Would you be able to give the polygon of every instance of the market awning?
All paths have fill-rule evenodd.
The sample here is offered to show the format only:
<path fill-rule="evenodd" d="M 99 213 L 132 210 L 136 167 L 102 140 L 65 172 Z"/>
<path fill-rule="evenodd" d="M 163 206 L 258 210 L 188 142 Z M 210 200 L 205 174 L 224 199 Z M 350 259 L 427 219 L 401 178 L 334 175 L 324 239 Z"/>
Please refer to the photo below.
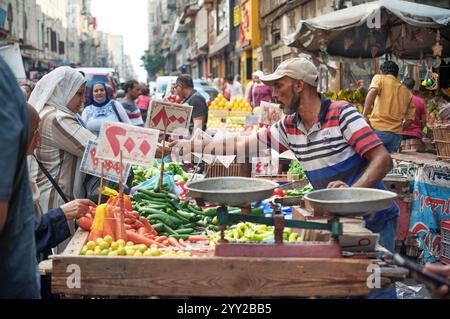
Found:
<path fill-rule="evenodd" d="M 318 55 L 325 53 L 331 56 L 354 58 L 371 58 L 380 56 L 386 53 L 392 53 L 400 58 L 411 59 L 417 59 L 433 53 L 433 47 L 440 35 L 440 43 L 443 47 L 442 57 L 450 57 L 450 10 L 399 0 L 379 0 L 337 11 L 314 18 L 300 21 L 295 32 L 284 38 L 286 45 L 297 48 L 309 54 Z"/>

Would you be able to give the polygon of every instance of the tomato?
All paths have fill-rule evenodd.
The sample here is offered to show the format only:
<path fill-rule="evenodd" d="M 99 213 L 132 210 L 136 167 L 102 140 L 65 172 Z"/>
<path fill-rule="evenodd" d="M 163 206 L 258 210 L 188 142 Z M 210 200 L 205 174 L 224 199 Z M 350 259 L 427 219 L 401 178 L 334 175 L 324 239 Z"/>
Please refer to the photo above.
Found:
<path fill-rule="evenodd" d="M 276 188 L 273 193 L 273 196 L 277 196 L 282 197 L 286 196 L 287 192 L 288 191 L 285 191 L 279 188 Z"/>
<path fill-rule="evenodd" d="M 83 230 L 90 231 L 92 224 L 92 219 L 88 217 L 85 216 L 78 219 L 78 224 Z"/>

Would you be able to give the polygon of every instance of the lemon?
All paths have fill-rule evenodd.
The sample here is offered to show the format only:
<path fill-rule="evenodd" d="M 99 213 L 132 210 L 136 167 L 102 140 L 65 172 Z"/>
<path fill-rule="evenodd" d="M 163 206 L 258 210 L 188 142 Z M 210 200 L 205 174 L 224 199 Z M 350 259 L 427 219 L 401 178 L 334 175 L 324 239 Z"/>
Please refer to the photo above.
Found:
<path fill-rule="evenodd" d="M 88 256 L 94 256 L 94 254 L 95 254 L 93 250 L 88 250 L 85 255 Z"/>
<path fill-rule="evenodd" d="M 130 241 L 126 243 L 126 246 L 133 247 L 135 244 L 132 242 Z"/>
<path fill-rule="evenodd" d="M 111 252 L 110 251 L 109 249 L 105 249 L 101 251 L 101 256 L 109 256 L 107 255 Z"/>
<path fill-rule="evenodd" d="M 111 245 L 111 250 L 115 251 L 119 249 L 119 247 L 121 247 L 117 242 L 113 242 Z"/>
<path fill-rule="evenodd" d="M 126 249 L 123 247 L 119 247 L 117 250 L 118 255 L 121 256 L 125 256 L 126 254 Z"/>
<path fill-rule="evenodd" d="M 104 238 L 97 238 L 95 242 L 96 242 L 97 246 L 98 245 L 105 240 L 102 239 Z"/>
<path fill-rule="evenodd" d="M 112 236 L 106 236 L 104 239 L 104 241 L 108 243 L 109 244 L 110 244 L 114 241 L 113 240 Z"/>
<path fill-rule="evenodd" d="M 118 256 L 117 251 L 112 251 L 108 253 L 108 256 Z"/>
<path fill-rule="evenodd" d="M 96 248 L 96 243 L 93 241 L 89 241 L 86 245 L 87 249 L 90 250 L 94 250 L 95 246 Z"/>
<path fill-rule="evenodd" d="M 134 255 L 135 257 L 139 257 L 143 256 L 143 253 L 142 252 L 138 250 L 139 251 L 136 251 Z"/>
<path fill-rule="evenodd" d="M 120 239 L 116 241 L 117 244 L 122 247 L 126 246 L 126 244 L 124 240 L 122 239 Z"/>
<path fill-rule="evenodd" d="M 98 248 L 99 246 L 101 250 L 104 250 L 109 248 L 110 246 L 110 244 L 108 242 L 104 241 L 103 241 L 99 243 Z"/>
<path fill-rule="evenodd" d="M 136 252 L 134 249 L 127 249 L 126 252 L 126 256 L 134 256 Z"/>

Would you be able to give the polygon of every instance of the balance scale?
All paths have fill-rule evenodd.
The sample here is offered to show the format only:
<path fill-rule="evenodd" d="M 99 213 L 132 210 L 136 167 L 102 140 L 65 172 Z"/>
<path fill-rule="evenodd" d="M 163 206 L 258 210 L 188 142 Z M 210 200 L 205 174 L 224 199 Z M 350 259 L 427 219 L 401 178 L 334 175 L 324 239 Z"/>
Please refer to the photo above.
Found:
<path fill-rule="evenodd" d="M 316 213 L 330 216 L 328 223 L 321 223 L 304 221 L 286 220 L 280 211 L 280 200 L 276 203 L 272 203 L 275 213 L 273 217 L 264 217 L 251 215 L 251 207 L 249 203 L 258 202 L 271 197 L 274 189 L 280 186 L 276 183 L 267 180 L 236 177 L 219 177 L 188 183 L 185 187 L 200 206 L 207 202 L 218 206 L 218 218 L 221 229 L 221 238 L 216 246 L 215 255 L 222 257 L 283 257 L 312 258 L 341 258 L 343 253 L 338 239 L 343 233 L 343 225 L 339 219 L 343 217 L 357 217 L 371 214 L 390 207 L 397 194 L 382 190 L 363 188 L 347 188 L 319 190 L 306 195 L 304 199 L 308 201 Z M 275 243 L 230 242 L 224 238 L 224 232 L 228 226 L 240 222 L 249 222 L 274 226 Z M 325 242 L 309 242 L 283 243 L 283 232 L 285 227 L 293 228 L 330 231 L 332 235 L 332 240 Z M 227 206 L 242 206 L 242 214 L 229 214 Z"/>

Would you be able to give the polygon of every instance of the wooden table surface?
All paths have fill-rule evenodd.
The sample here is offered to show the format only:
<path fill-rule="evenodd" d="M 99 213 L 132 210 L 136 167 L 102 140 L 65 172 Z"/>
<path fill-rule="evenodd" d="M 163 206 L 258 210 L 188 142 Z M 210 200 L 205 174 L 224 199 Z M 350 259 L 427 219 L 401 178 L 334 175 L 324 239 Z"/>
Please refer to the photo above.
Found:
<path fill-rule="evenodd" d="M 42 264 L 41 273 L 52 274 L 52 292 L 64 296 L 80 296 L 103 297 L 113 296 L 134 297 L 254 297 L 280 297 L 363 296 L 371 292 L 366 283 L 369 274 L 367 266 L 374 264 L 374 260 L 367 259 L 347 258 L 328 259 L 324 258 L 271 258 L 197 257 L 179 258 L 157 257 L 94 257 L 78 256 L 86 240 L 88 233 L 79 231 L 75 235 L 62 255 L 52 256 L 51 263 Z M 406 273 L 398 270 L 385 268 L 382 272 L 383 279 L 404 277 Z"/>

